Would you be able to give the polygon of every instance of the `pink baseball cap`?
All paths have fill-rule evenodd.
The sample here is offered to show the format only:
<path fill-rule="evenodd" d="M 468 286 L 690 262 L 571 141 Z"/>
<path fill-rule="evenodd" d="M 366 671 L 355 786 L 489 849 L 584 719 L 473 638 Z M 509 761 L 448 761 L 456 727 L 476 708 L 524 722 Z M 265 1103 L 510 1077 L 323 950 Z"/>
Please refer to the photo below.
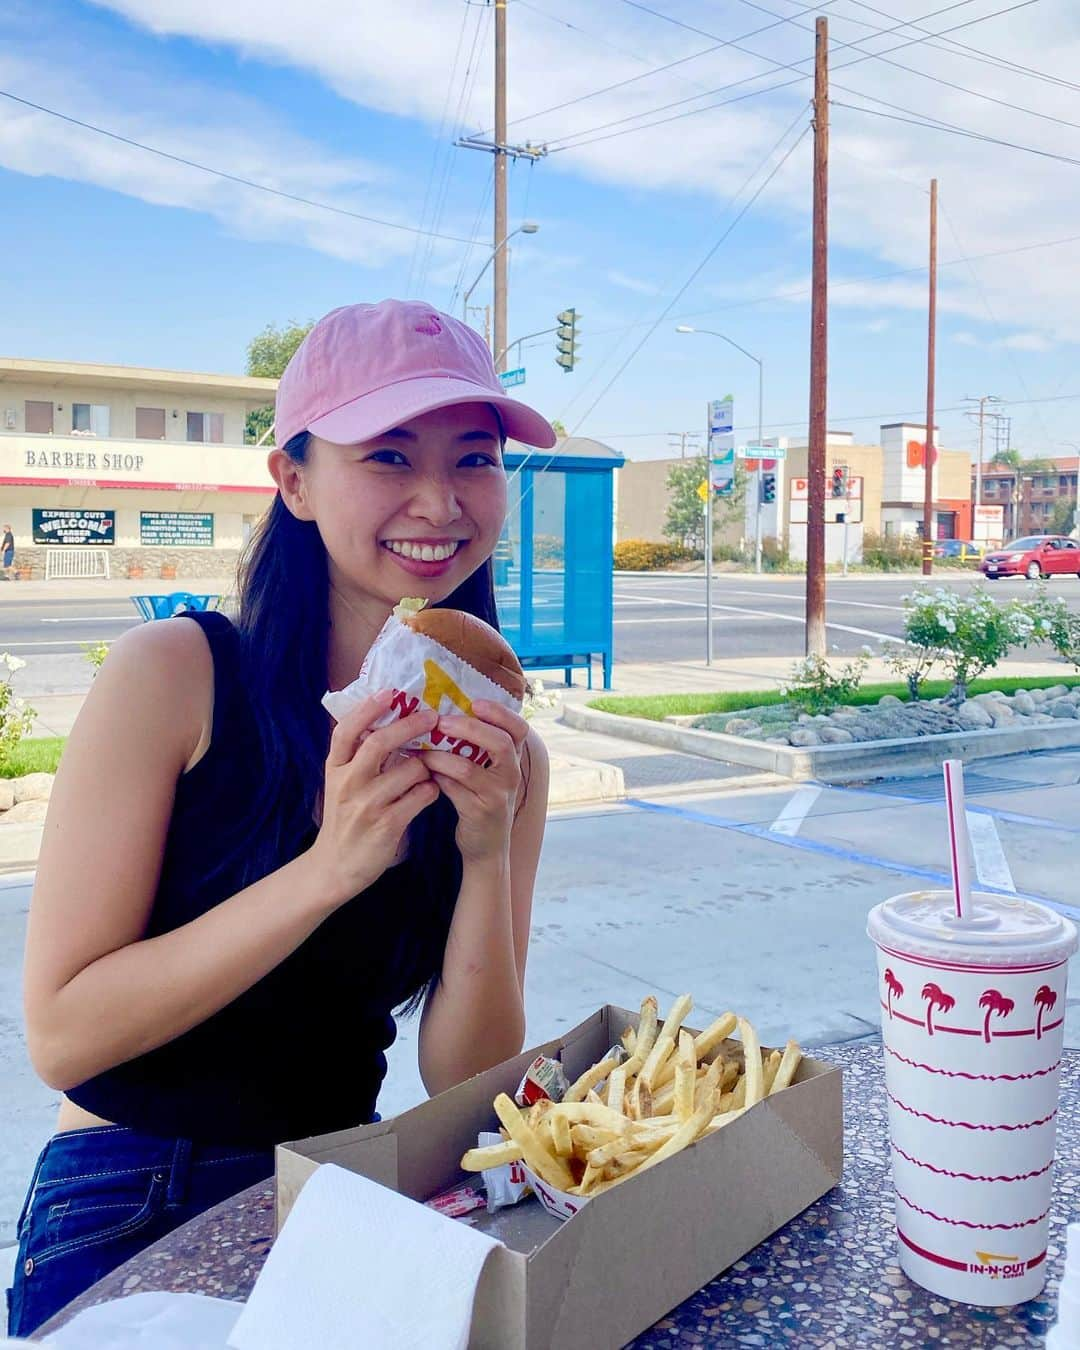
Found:
<path fill-rule="evenodd" d="M 279 382 L 275 410 L 275 441 L 280 447 L 304 430 L 336 444 L 351 444 L 369 440 L 424 413 L 463 403 L 484 402 L 495 407 L 507 436 L 535 447 L 551 448 L 557 437 L 548 421 L 526 405 L 507 396 L 500 385 L 488 347 L 477 332 L 460 321 L 421 302 L 385 300 L 375 304 L 355 304 L 335 309 L 317 322 L 294 353 Z"/>

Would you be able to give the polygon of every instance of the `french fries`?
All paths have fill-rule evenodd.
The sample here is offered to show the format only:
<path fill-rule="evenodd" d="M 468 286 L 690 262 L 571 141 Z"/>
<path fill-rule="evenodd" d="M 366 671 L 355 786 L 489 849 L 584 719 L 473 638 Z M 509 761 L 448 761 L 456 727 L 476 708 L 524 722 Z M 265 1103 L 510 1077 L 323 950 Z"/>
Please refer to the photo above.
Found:
<path fill-rule="evenodd" d="M 682 1026 L 694 1004 L 689 995 L 681 995 L 661 1023 L 657 1001 L 652 995 L 642 1001 L 638 1029 L 626 1028 L 619 1040 L 629 1058 L 619 1063 L 619 1047 L 574 1080 L 561 1102 L 542 1099 L 523 1112 L 505 1093 L 495 1099 L 495 1111 L 502 1125 L 503 1143 L 469 1150 L 461 1160 L 464 1171 L 479 1171 L 522 1160 L 547 1185 L 588 1199 L 662 1162 L 700 1138 L 727 1126 L 767 1097 L 792 1085 L 803 1055 L 793 1039 L 783 1049 L 763 1053 L 753 1024 L 732 1012 L 724 1013 L 696 1036 Z M 736 1029 L 741 1040 L 741 1054 L 724 1044 Z"/>

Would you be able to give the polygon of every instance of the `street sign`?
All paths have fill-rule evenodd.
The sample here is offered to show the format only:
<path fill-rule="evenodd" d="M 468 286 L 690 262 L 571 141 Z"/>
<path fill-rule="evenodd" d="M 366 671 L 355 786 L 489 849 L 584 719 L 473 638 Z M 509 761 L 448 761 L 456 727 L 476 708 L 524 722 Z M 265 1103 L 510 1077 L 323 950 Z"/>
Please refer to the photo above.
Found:
<path fill-rule="evenodd" d="M 773 445 L 763 444 L 736 447 L 736 456 L 741 459 L 767 459 L 775 461 L 786 459 L 786 448 Z"/>
<path fill-rule="evenodd" d="M 521 367 L 502 372 L 499 375 L 500 382 L 504 388 L 509 388 L 525 384 L 526 378 L 526 371 L 524 367 Z"/>
<path fill-rule="evenodd" d="M 704 480 L 702 481 L 697 488 L 697 494 L 703 503 L 708 499 L 708 488 Z"/>

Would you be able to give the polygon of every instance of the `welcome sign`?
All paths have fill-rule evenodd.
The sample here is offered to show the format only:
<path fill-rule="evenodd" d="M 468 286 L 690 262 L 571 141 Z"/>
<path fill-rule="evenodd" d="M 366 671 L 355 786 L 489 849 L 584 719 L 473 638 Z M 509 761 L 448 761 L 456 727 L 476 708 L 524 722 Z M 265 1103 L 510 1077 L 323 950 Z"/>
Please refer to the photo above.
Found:
<path fill-rule="evenodd" d="M 32 535 L 34 544 L 43 545 L 77 546 L 90 545 L 94 546 L 111 545 L 115 544 L 115 513 L 111 511 L 81 509 L 45 508 L 32 508 Z"/>

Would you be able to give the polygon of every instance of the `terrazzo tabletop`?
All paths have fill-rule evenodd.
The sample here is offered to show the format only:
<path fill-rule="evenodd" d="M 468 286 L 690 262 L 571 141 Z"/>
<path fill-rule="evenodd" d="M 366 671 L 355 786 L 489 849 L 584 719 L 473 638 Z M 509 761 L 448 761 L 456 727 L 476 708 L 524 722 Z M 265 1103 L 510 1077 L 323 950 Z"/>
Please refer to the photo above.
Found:
<path fill-rule="evenodd" d="M 844 1068 L 845 1165 L 841 1184 L 633 1342 L 633 1350 L 684 1350 L 692 1346 L 771 1346 L 785 1343 L 824 1350 L 886 1346 L 1038 1347 L 1055 1320 L 1056 1290 L 1063 1257 L 1065 1223 L 1080 1216 L 1080 1051 L 1065 1052 L 1062 1069 L 1056 1177 L 1048 1256 L 1048 1283 L 1041 1297 L 1013 1309 L 973 1308 L 929 1294 L 903 1276 L 896 1260 L 892 1194 L 888 1173 L 886 1101 L 880 1042 L 815 1048 L 814 1055 Z M 273 1230 L 273 1187 L 264 1182 L 186 1224 L 113 1272 L 39 1330 L 42 1337 L 88 1306 L 141 1290 L 192 1292 L 239 1300 L 246 1299 L 271 1245 Z"/>

